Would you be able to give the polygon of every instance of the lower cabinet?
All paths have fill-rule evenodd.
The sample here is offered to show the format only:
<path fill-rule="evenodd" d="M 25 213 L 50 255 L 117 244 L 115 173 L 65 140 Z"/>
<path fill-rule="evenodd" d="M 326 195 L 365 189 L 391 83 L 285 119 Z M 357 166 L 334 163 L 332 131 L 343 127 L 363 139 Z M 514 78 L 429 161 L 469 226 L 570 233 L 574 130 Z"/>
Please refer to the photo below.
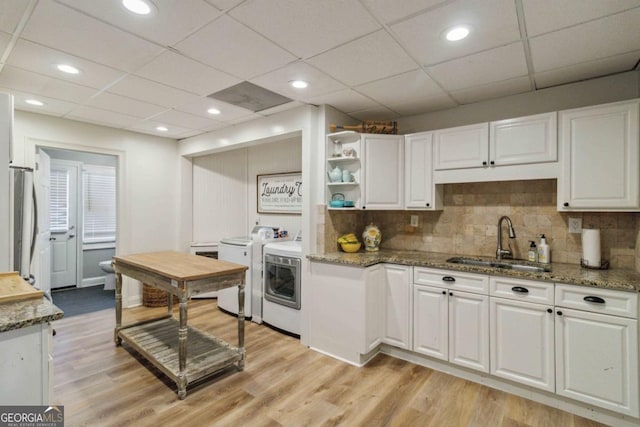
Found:
<path fill-rule="evenodd" d="M 445 360 L 455 364 L 484 372 L 489 372 L 489 299 L 488 295 L 457 290 L 455 286 L 467 286 L 468 281 L 476 279 L 479 284 L 487 281 L 487 276 L 463 274 L 459 278 L 455 272 L 421 269 L 413 275 L 423 283 L 432 282 L 442 286 L 426 286 L 422 284 L 414 283 L 414 319 L 413 350 L 419 353 Z"/>
<path fill-rule="evenodd" d="M 620 413 L 638 417 L 639 413 L 638 369 L 638 334 L 637 319 L 633 318 L 607 314 L 607 311 L 620 311 L 624 307 L 629 308 L 627 316 L 637 316 L 637 297 L 636 293 L 584 288 L 576 290 L 568 285 L 556 285 L 556 299 L 567 306 L 585 305 L 581 310 L 557 306 L 555 326 L 556 344 L 556 393 L 561 395 Z"/>
<path fill-rule="evenodd" d="M 412 267 L 393 264 L 383 264 L 385 278 L 383 287 L 384 331 L 382 339 L 383 343 L 404 349 L 411 349 L 411 329 L 412 331 L 411 307 Z"/>

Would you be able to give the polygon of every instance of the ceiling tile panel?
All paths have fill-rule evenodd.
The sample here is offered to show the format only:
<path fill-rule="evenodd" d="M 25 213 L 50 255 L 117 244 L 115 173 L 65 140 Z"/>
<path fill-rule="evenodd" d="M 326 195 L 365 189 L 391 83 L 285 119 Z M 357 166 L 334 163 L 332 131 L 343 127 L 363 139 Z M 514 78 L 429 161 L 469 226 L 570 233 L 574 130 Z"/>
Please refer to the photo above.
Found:
<path fill-rule="evenodd" d="M 153 0 L 155 8 L 148 16 L 137 15 L 130 12 L 118 1 L 109 1 L 101 0 L 97 1 L 77 0 L 55 0 L 131 33 L 164 46 L 172 46 L 220 15 L 220 11 L 212 5 L 200 0 Z"/>
<path fill-rule="evenodd" d="M 10 34 L 0 31 L 0 53 L 5 51 L 8 48 L 12 38 L 11 34 Z"/>
<path fill-rule="evenodd" d="M 401 22 L 395 24 L 390 27 L 398 36 L 403 44 L 409 49 L 410 53 L 424 65 L 432 65 L 448 60 L 517 41 L 520 39 L 520 35 L 514 0 L 469 0 L 453 2 Z M 456 42 L 449 42 L 442 36 L 445 30 L 454 26 L 464 24 L 472 27 L 472 32 L 466 39 Z"/>
<path fill-rule="evenodd" d="M 156 115 L 167 110 L 168 108 L 147 103 L 115 94 L 105 92 L 95 96 L 86 103 L 87 105 L 140 118 L 145 118 Z"/>
<path fill-rule="evenodd" d="M 149 103 L 166 107 L 172 107 L 197 101 L 200 97 L 196 95 L 154 82 L 137 76 L 129 75 L 108 89 L 109 92 L 137 99 Z"/>
<path fill-rule="evenodd" d="M 22 18 L 29 6 L 30 2 L 28 1 L 4 0 L 0 0 L 0 31 L 8 33 L 13 33 L 16 29 Z"/>
<path fill-rule="evenodd" d="M 396 76 L 356 87 L 357 91 L 367 96 L 384 105 L 397 104 L 404 102 L 413 101 L 433 97 L 440 97 L 445 95 L 441 88 L 422 70 L 416 70 Z"/>
<path fill-rule="evenodd" d="M 77 103 L 84 103 L 96 93 L 96 89 L 91 88 L 56 79 L 7 65 L 6 65 L 0 75 L 0 85 L 17 90 L 70 102 Z"/>
<path fill-rule="evenodd" d="M 362 121 L 371 120 L 393 120 L 399 117 L 399 114 L 395 112 L 390 109 L 383 106 L 376 107 L 370 108 L 364 110 L 350 113 L 349 115 L 357 119 Z"/>
<path fill-rule="evenodd" d="M 179 51 L 187 56 L 242 79 L 247 79 L 273 70 L 295 60 L 294 56 L 258 34 L 226 16 L 223 16 L 175 46 Z M 232 45 L 228 42 L 232 40 Z"/>
<path fill-rule="evenodd" d="M 86 106 L 82 106 L 75 109 L 65 117 L 72 119 L 118 128 L 126 128 L 139 120 L 139 118 L 101 109 Z"/>
<path fill-rule="evenodd" d="M 530 91 L 532 86 L 529 76 L 525 76 L 516 78 L 468 88 L 463 89 L 451 92 L 451 96 L 458 102 L 462 104 L 466 104 L 525 92 Z"/>
<path fill-rule="evenodd" d="M 190 129 L 201 129 L 216 123 L 216 121 L 212 119 L 208 119 L 198 116 L 175 110 L 170 110 L 153 117 L 153 120 L 156 121 L 175 126 L 179 126 Z"/>
<path fill-rule="evenodd" d="M 282 68 L 250 80 L 250 82 L 295 100 L 302 100 L 340 90 L 345 89 L 345 86 L 321 71 L 303 62 L 296 62 Z M 297 89 L 292 87 L 289 82 L 294 80 L 303 80 L 309 83 L 309 87 L 302 89 Z"/>
<path fill-rule="evenodd" d="M 180 138 L 189 133 L 196 134 L 200 133 L 198 131 L 177 126 L 167 126 L 166 123 L 153 120 L 145 120 L 141 121 L 137 121 L 126 128 L 128 130 L 169 138 Z M 160 131 L 156 128 L 160 126 L 164 126 L 167 127 L 167 131 Z"/>
<path fill-rule="evenodd" d="M 445 90 L 450 91 L 511 79 L 516 77 L 527 76 L 528 72 L 522 43 L 518 42 L 513 44 L 442 63 L 427 69 L 432 78 L 438 82 Z"/>
<path fill-rule="evenodd" d="M 400 1 L 396 0 L 362 0 L 361 2 L 382 22 L 388 24 L 398 20 L 442 4 L 447 2 L 447 0 L 404 0 Z"/>
<path fill-rule="evenodd" d="M 591 20 L 604 17 L 628 9 L 640 6 L 640 0 L 560 0 L 523 0 L 523 6 L 527 32 L 529 37 L 590 21 Z"/>
<path fill-rule="evenodd" d="M 241 80 L 178 54 L 171 51 L 166 51 L 140 69 L 135 74 L 160 83 L 200 95 L 207 95 L 217 91 L 239 83 Z M 186 80 L 185 75 L 191 76 Z"/>
<path fill-rule="evenodd" d="M 534 69 L 536 73 L 630 52 L 640 49 L 640 7 L 627 13 L 615 15 L 533 38 L 529 41 Z"/>
<path fill-rule="evenodd" d="M 41 45 L 20 39 L 8 58 L 7 63 L 22 69 L 29 70 L 58 79 L 98 89 L 103 88 L 122 77 L 125 73 L 115 69 Z M 74 75 L 61 72 L 55 67 L 59 64 L 71 65 L 79 69 L 81 73 Z"/>
<path fill-rule="evenodd" d="M 551 70 L 534 74 L 537 89 L 563 84 L 616 73 L 633 69 L 640 57 L 640 49 L 629 53 L 600 59 L 570 66 Z"/>
<path fill-rule="evenodd" d="M 386 31 L 378 31 L 307 60 L 307 62 L 335 77 L 342 82 L 352 86 L 365 83 L 398 74 L 418 68 L 419 66 L 392 38 Z"/>
<path fill-rule="evenodd" d="M 229 122 L 233 120 L 246 117 L 251 118 L 260 118 L 262 116 L 244 108 L 239 107 L 207 97 L 203 97 L 195 101 L 187 104 L 177 106 L 173 109 L 205 118 L 223 122 Z M 206 111 L 211 108 L 215 108 L 219 110 L 221 114 L 213 115 Z"/>
<path fill-rule="evenodd" d="M 0 84 L 0 91 L 5 92 L 10 92 L 14 97 L 14 105 L 16 109 L 25 111 L 61 117 L 79 107 L 79 105 L 61 100 L 52 98 L 45 97 L 38 93 L 31 93 L 19 91 L 9 87 L 5 87 Z M 35 98 L 46 104 L 40 107 L 31 105 L 24 102 L 28 99 L 33 99 Z"/>
<path fill-rule="evenodd" d="M 206 0 L 207 2 L 208 3 L 212 5 L 218 9 L 224 11 L 226 11 L 236 6 L 246 0 Z"/>
<path fill-rule="evenodd" d="M 73 55 L 86 58 L 104 65 L 109 65 L 124 71 L 132 71 L 138 68 L 162 52 L 163 48 L 92 18 L 50 0 L 40 0 L 35 9 L 22 34 L 25 39 L 47 46 L 53 47 Z"/>
<path fill-rule="evenodd" d="M 343 90 L 320 96 L 309 99 L 309 102 L 316 105 L 328 104 L 341 111 L 347 113 L 364 110 L 370 108 L 380 107 L 378 103 L 352 89 Z"/>
<path fill-rule="evenodd" d="M 379 29 L 380 26 L 358 1 L 325 0 L 321 1 L 313 0 L 270 0 L 268 1 L 247 1 L 231 11 L 230 15 L 246 25 L 254 29 L 279 45 L 303 59 L 311 57 L 329 49 Z"/>
<path fill-rule="evenodd" d="M 444 95 L 440 96 L 433 96 L 426 98 L 418 99 L 411 101 L 403 102 L 399 104 L 389 104 L 389 108 L 402 116 L 408 116 L 426 113 L 439 110 L 451 108 L 455 107 L 457 104 L 451 97 Z"/>

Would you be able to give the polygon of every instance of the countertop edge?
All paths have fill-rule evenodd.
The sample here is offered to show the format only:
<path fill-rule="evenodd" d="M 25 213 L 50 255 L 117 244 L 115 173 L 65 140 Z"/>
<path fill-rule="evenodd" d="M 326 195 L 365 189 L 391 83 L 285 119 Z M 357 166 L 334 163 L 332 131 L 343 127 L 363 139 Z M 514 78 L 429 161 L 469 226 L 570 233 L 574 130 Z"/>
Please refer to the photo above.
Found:
<path fill-rule="evenodd" d="M 43 323 L 55 321 L 63 318 L 64 312 L 45 297 L 40 298 L 0 304 L 0 333 L 23 328 Z"/>
<path fill-rule="evenodd" d="M 352 253 L 335 252 L 324 254 L 311 254 L 306 256 L 310 261 L 341 265 L 348 265 L 358 267 L 368 267 L 381 263 L 389 263 L 402 265 L 423 267 L 515 278 L 567 284 L 633 292 L 640 292 L 640 273 L 627 269 L 593 270 L 584 269 L 579 265 L 559 263 L 552 263 L 552 272 L 537 272 L 497 269 L 499 268 L 447 263 L 446 259 L 461 255 L 428 252 L 382 250 L 378 252 L 368 253 L 364 252 Z"/>

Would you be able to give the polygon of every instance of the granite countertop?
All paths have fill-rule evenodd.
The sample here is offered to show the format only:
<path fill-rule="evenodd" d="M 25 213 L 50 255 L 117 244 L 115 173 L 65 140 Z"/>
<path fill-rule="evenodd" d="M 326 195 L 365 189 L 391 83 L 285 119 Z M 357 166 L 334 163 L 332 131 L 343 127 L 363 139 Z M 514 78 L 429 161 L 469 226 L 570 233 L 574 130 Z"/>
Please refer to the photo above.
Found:
<path fill-rule="evenodd" d="M 492 267 L 457 264 L 446 262 L 449 258 L 463 256 L 451 254 L 428 252 L 389 250 L 382 249 L 377 252 L 364 252 L 350 253 L 338 252 L 323 254 L 313 254 L 306 256 L 309 260 L 319 262 L 366 267 L 380 263 L 389 263 L 413 266 L 418 266 L 476 273 L 504 276 L 543 281 L 570 284 L 636 292 L 640 292 L 640 273 L 634 270 L 626 269 L 593 270 L 583 268 L 579 265 L 559 263 L 551 263 L 551 272 L 538 272 L 514 270 L 508 270 Z M 487 260 L 495 260 L 495 258 L 474 256 L 464 256 L 468 258 Z"/>
<path fill-rule="evenodd" d="M 41 297 L 15 302 L 9 302 L 0 304 L 0 332 L 4 332 L 27 327 L 42 323 L 61 319 L 65 313 L 61 310 L 45 297 Z"/>

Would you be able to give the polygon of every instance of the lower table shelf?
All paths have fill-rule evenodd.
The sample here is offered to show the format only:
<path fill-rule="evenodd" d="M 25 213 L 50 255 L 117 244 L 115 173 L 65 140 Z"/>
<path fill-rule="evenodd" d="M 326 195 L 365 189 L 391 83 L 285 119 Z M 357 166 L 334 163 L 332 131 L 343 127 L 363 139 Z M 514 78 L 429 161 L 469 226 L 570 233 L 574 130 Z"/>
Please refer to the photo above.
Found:
<path fill-rule="evenodd" d="M 133 348 L 169 377 L 175 381 L 179 379 L 179 321 L 173 318 L 166 318 L 148 323 L 124 328 L 118 331 L 118 336 L 124 340 Z M 185 371 L 187 385 L 244 359 L 243 351 L 215 337 L 206 334 L 193 327 L 188 327 L 187 353 Z"/>

